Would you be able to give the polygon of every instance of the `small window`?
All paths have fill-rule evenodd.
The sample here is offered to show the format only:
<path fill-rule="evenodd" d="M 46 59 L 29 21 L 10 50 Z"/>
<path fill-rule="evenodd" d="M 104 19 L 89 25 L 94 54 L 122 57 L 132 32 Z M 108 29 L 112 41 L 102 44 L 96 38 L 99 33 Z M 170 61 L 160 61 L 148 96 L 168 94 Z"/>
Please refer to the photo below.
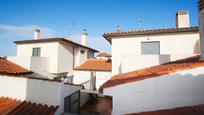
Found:
<path fill-rule="evenodd" d="M 148 55 L 159 55 L 160 53 L 160 42 L 159 41 L 155 41 L 153 42 L 142 42 L 141 45 L 141 54 Z"/>
<path fill-rule="evenodd" d="M 83 54 L 86 52 L 84 50 L 80 50 L 80 53 Z"/>
<path fill-rule="evenodd" d="M 37 48 L 33 48 L 32 55 L 33 56 L 40 56 L 41 50 L 41 48 L 39 47 L 35 47 Z"/>

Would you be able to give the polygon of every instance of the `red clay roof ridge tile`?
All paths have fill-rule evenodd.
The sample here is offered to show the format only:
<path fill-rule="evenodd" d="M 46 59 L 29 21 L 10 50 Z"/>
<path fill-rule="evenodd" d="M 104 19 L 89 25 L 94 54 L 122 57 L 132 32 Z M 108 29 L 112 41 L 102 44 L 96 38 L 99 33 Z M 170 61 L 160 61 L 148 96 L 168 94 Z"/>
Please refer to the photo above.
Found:
<path fill-rule="evenodd" d="M 41 114 L 42 112 L 47 115 L 54 115 L 54 114 L 59 106 L 49 106 L 45 104 L 45 105 L 33 103 L 29 101 L 21 101 L 16 99 L 5 97 L 0 97 L 0 114 L 13 115 L 28 115 L 37 114 Z"/>
<path fill-rule="evenodd" d="M 10 61 L 5 58 L 2 58 L 1 56 L 0 61 L 0 74 L 15 75 L 29 74 L 33 73 L 33 72 L 18 65 Z"/>
<path fill-rule="evenodd" d="M 175 61 L 169 62 L 164 64 L 153 66 L 138 70 L 133 71 L 120 74 L 114 76 L 109 80 L 102 85 L 101 88 L 102 89 L 112 87 L 123 84 L 131 82 L 139 81 L 142 80 L 155 77 L 159 77 L 159 76 L 168 74 L 177 72 L 178 71 L 186 70 L 188 69 L 192 69 L 197 67 L 204 66 L 204 61 L 199 60 L 201 56 L 197 55 L 195 56 L 194 56 L 182 59 Z"/>
<path fill-rule="evenodd" d="M 91 71 L 111 71 L 112 67 L 111 60 L 107 59 L 109 60 L 95 59 L 89 59 L 87 60 L 83 63 L 75 68 L 74 70 L 78 70 Z"/>

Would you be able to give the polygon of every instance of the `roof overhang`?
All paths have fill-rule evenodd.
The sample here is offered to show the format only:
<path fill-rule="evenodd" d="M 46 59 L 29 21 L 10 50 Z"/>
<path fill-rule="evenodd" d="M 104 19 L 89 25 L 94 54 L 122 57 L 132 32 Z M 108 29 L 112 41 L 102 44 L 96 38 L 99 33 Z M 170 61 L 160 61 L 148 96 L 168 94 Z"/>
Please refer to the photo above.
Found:
<path fill-rule="evenodd" d="M 30 40 L 24 40 L 18 41 L 14 41 L 14 43 L 19 44 L 24 44 L 39 43 L 54 42 L 63 42 L 73 44 L 74 46 L 78 46 L 84 48 L 85 48 L 94 52 L 100 52 L 98 50 L 85 46 L 84 46 L 80 44 L 64 38 L 46 38 L 44 39 Z"/>
<path fill-rule="evenodd" d="M 162 34 L 178 33 L 180 33 L 199 32 L 199 27 L 197 26 L 193 26 L 195 27 L 178 28 L 168 28 L 162 29 L 146 30 L 134 30 L 130 31 L 116 32 L 104 33 L 103 36 L 109 43 L 111 43 L 111 39 L 119 37 L 123 37 L 136 36 L 147 35 Z"/>

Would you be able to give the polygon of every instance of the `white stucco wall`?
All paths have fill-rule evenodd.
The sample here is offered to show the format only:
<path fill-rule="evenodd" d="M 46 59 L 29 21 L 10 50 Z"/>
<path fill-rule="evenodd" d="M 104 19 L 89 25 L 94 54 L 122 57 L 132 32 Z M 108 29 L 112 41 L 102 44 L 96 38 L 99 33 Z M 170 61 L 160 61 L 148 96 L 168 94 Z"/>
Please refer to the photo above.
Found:
<path fill-rule="evenodd" d="M 74 48 L 75 62 L 74 60 L 75 64 L 74 62 L 74 67 L 76 67 L 80 65 L 88 59 L 88 56 L 90 59 L 93 55 L 94 57 L 94 52 L 89 52 L 89 50 L 84 48 L 76 47 Z M 82 53 L 79 51 L 83 50 L 84 52 L 84 54 L 80 54 Z"/>
<path fill-rule="evenodd" d="M 78 91 L 82 88 L 80 86 L 70 85 L 65 84 L 60 82 L 54 82 L 43 80 L 30 79 L 15 77 L 9 77 L 4 75 L 0 75 L 0 91 L 1 89 L 0 96 L 2 96 L 9 97 L 21 100 L 25 100 L 37 103 L 46 104 L 49 106 L 53 105 L 55 106 L 59 105 L 60 106 L 56 112 L 58 115 L 62 113 L 64 108 L 64 97 L 65 97 L 73 93 L 74 92 Z"/>
<path fill-rule="evenodd" d="M 121 67 L 119 71 L 119 72 L 123 73 L 136 70 L 148 67 L 157 65 L 169 62 L 170 61 L 174 61 L 178 59 L 183 59 L 183 58 L 192 56 L 194 54 L 184 54 L 178 55 L 180 54 L 177 54 L 173 55 L 169 56 L 171 55 L 123 55 L 121 58 Z"/>
<path fill-rule="evenodd" d="M 45 57 L 49 58 L 50 63 L 49 70 L 49 71 L 53 73 L 57 73 L 58 71 L 58 51 L 59 43 L 57 42 L 51 42 L 49 43 L 40 43 L 24 44 L 17 44 L 17 56 L 32 56 L 32 51 L 34 47 L 40 47 L 41 49 L 41 53 L 40 57 Z"/>
<path fill-rule="evenodd" d="M 170 56 L 168 55 L 125 55 L 121 56 L 121 68 L 120 72 L 122 73 L 132 71 L 143 68 L 151 66 L 157 65 L 167 62 L 171 61 L 170 60 Z"/>
<path fill-rule="evenodd" d="M 58 72 L 59 73 L 67 73 L 68 71 L 69 76 L 73 75 L 73 68 L 79 65 L 84 62 L 87 58 L 89 50 L 85 48 L 74 46 L 73 44 L 67 43 L 61 42 L 63 43 L 55 42 L 46 42 L 42 43 L 37 43 L 21 44 L 17 44 L 17 54 L 16 59 L 12 58 L 10 58 L 10 60 L 18 64 L 39 74 L 41 74 L 47 76 L 56 76 Z M 32 51 L 34 47 L 40 47 L 41 49 L 41 55 L 39 56 L 43 58 L 40 58 L 38 57 L 38 62 L 36 63 L 33 62 L 33 63 L 30 61 L 35 61 L 37 58 L 36 56 L 36 59 L 32 59 L 35 57 L 31 57 L 32 55 Z M 94 52 L 90 52 L 89 55 L 89 57 L 93 56 Z M 81 55 L 80 50 L 84 50 L 84 54 L 82 54 Z M 42 59 L 45 58 L 47 58 L 47 62 Z M 27 57 L 28 59 L 24 58 Z M 40 70 L 39 68 L 40 65 Z M 74 56 L 74 60 L 73 58 Z"/>
<path fill-rule="evenodd" d="M 90 75 L 91 77 L 91 71 L 83 71 L 75 70 L 74 73 L 74 77 L 73 82 L 76 84 L 80 84 L 90 80 L 91 79 Z M 111 78 L 111 72 L 109 71 L 96 71 L 96 89 L 98 90 L 103 83 L 104 83 Z M 89 87 L 88 85 L 87 87 Z"/>
<path fill-rule="evenodd" d="M 49 58 L 45 57 L 41 57 L 25 56 L 13 56 L 11 57 L 7 57 L 8 60 L 21 66 L 27 69 L 32 71 L 33 73 L 34 71 L 33 77 L 53 78 L 52 77 L 54 76 L 48 72 L 50 72 L 49 69 L 49 65 L 50 63 Z"/>
<path fill-rule="evenodd" d="M 177 58 L 179 59 L 179 55 L 180 55 L 182 59 L 184 57 L 181 55 L 191 55 L 199 53 L 199 33 L 198 32 L 194 33 L 188 33 L 170 34 L 150 35 L 141 36 L 133 37 L 121 37 L 113 38 L 112 41 L 112 75 L 114 75 L 120 73 L 120 66 L 122 62 L 122 58 L 124 58 L 124 56 L 136 55 L 139 56 L 141 55 L 141 42 L 147 42 L 156 41 L 160 41 L 160 54 L 163 55 L 168 55 L 172 56 L 176 55 L 178 56 Z M 128 59 L 125 59 L 130 61 L 130 63 L 134 60 Z M 149 59 L 146 59 L 142 61 L 144 62 L 148 60 Z M 151 58 L 150 56 L 149 60 L 153 60 Z"/>
<path fill-rule="evenodd" d="M 0 91 L 0 96 L 10 97 L 15 98 L 21 100 L 25 100 L 26 98 L 26 93 L 27 87 L 26 89 L 27 83 L 27 79 L 17 78 L 12 77 L 8 77 L 4 75 L 0 75 L 0 87 L 1 85 L 0 89 L 1 93 Z"/>
<path fill-rule="evenodd" d="M 171 74 L 153 78 L 143 80 L 124 84 L 109 88 L 103 90 L 105 95 L 107 95 L 112 96 L 113 100 L 113 115 L 122 115 L 128 113 L 136 113 L 146 111 L 150 111 L 180 107 L 187 106 L 191 106 L 195 105 L 204 104 L 204 77 L 203 70 L 204 72 L 204 67 L 199 67 L 201 68 L 197 68 L 189 70 L 182 71 Z"/>
<path fill-rule="evenodd" d="M 79 48 L 79 50 L 82 50 L 84 51 L 84 54 L 80 53 L 79 54 L 79 58 L 80 56 L 79 61 L 79 65 L 80 65 L 86 61 L 88 57 L 88 50 L 84 48 Z M 81 51 L 79 51 L 79 52 L 80 52 Z"/>
<path fill-rule="evenodd" d="M 201 45 L 201 50 L 202 48 L 201 53 L 202 59 L 204 59 L 204 9 L 200 11 L 199 14 L 200 19 L 199 23 L 200 29 L 199 27 L 200 31 Z"/>
<path fill-rule="evenodd" d="M 59 50 L 58 54 L 59 52 L 58 61 L 58 73 L 69 72 L 69 75 L 72 75 L 73 74 L 72 69 L 73 71 L 73 59 L 74 61 L 73 57 L 74 59 L 73 54 L 73 47 L 72 45 L 64 44 L 60 43 L 62 44 L 59 44 Z"/>

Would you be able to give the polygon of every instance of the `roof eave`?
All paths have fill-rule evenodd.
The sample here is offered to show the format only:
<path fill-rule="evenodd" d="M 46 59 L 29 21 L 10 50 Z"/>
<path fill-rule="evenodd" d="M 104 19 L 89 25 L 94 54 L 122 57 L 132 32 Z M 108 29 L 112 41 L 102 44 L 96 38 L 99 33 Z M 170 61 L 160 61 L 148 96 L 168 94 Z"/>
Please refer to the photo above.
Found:
<path fill-rule="evenodd" d="M 107 36 L 104 32 L 103 36 L 111 45 L 112 43 L 111 42 L 111 38 L 108 37 L 110 36 Z"/>
<path fill-rule="evenodd" d="M 196 25 L 195 27 L 185 28 L 175 28 L 175 30 L 164 30 L 160 31 L 156 30 L 157 31 L 153 30 L 146 30 L 149 32 L 128 32 L 130 31 L 126 32 L 118 32 L 108 33 L 104 33 L 103 36 L 109 43 L 111 43 L 111 39 L 114 37 L 129 36 L 134 36 L 149 35 L 164 34 L 179 33 L 188 33 L 195 32 L 199 32 L 199 29 Z"/>
<path fill-rule="evenodd" d="M 82 45 L 74 42 L 72 41 L 70 41 L 64 38 L 46 38 L 46 39 L 32 40 L 26 40 L 18 41 L 14 41 L 15 44 L 25 44 L 34 43 L 49 42 L 58 42 L 62 41 L 70 43 L 74 45 L 82 47 L 90 50 L 96 52 L 100 52 L 98 50 L 85 46 Z"/>

